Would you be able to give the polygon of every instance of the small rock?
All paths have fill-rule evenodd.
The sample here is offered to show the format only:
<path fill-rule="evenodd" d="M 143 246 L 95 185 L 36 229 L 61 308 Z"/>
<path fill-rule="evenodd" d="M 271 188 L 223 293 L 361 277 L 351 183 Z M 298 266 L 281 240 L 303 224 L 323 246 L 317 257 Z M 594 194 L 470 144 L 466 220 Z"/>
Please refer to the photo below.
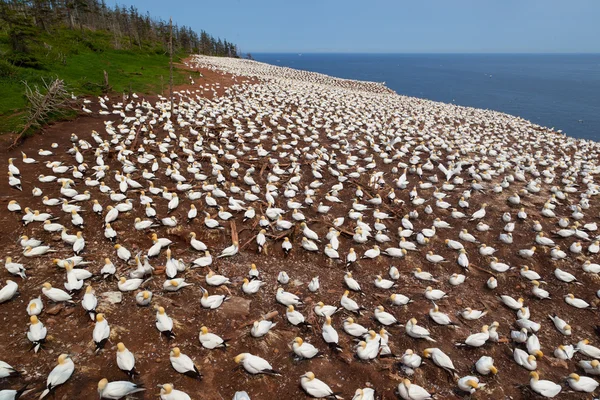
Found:
<path fill-rule="evenodd" d="M 78 354 L 82 352 L 83 348 L 81 345 L 75 344 L 77 345 L 74 345 L 70 346 L 70 352 L 74 354 Z"/>
<path fill-rule="evenodd" d="M 550 357 L 546 357 L 546 358 L 549 362 L 551 366 L 556 367 L 562 367 L 560 368 L 568 369 L 568 365 L 566 361 L 567 360 L 563 360 L 556 358 Z"/>
<path fill-rule="evenodd" d="M 122 302 L 122 293 L 117 291 L 112 291 L 110 292 L 105 292 L 101 295 L 103 299 L 104 300 L 109 302 L 113 304 L 117 304 Z"/>
<path fill-rule="evenodd" d="M 461 305 L 463 304 L 462 300 L 460 298 L 456 298 L 455 303 L 456 301 L 456 304 L 460 306 Z"/>
<path fill-rule="evenodd" d="M 220 307 L 221 311 L 228 317 L 248 316 L 250 313 L 250 307 L 251 301 L 237 296 L 233 296 Z"/>
<path fill-rule="evenodd" d="M 62 304 L 58 304 L 58 305 L 52 307 L 46 310 L 46 313 L 52 315 L 57 315 L 62 310 L 63 306 Z"/>
<path fill-rule="evenodd" d="M 56 324 L 56 320 L 53 318 L 49 318 L 46 320 L 46 324 L 48 325 L 52 325 Z"/>
<path fill-rule="evenodd" d="M 66 315 L 64 316 L 69 316 L 74 313 L 75 309 L 71 307 L 71 308 L 66 309 L 64 314 Z"/>

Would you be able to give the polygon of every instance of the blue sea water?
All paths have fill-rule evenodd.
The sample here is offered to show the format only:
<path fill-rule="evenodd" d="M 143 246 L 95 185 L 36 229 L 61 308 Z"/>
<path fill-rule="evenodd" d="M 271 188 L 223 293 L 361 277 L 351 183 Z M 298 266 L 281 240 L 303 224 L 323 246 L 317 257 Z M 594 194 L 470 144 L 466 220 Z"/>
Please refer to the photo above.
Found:
<path fill-rule="evenodd" d="M 315 54 L 291 54 L 261 53 L 252 55 L 258 61 L 276 65 L 322 73 L 341 78 L 382 82 L 399 94 L 466 106 L 495 110 L 522 117 L 540 125 L 561 130 L 569 136 L 600 141 L 600 54 Z"/>

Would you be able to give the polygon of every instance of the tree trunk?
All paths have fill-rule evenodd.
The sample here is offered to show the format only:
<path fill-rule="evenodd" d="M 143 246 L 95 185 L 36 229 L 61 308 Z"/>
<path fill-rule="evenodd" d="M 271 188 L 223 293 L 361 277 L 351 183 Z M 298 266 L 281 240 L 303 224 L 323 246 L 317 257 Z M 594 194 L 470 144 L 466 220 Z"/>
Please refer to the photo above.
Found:
<path fill-rule="evenodd" d="M 172 22 L 172 18 L 170 18 L 170 33 L 169 44 L 170 66 L 170 76 L 169 87 L 170 93 L 169 91 L 170 99 L 170 107 L 171 115 L 172 117 L 173 109 L 173 35 Z"/>

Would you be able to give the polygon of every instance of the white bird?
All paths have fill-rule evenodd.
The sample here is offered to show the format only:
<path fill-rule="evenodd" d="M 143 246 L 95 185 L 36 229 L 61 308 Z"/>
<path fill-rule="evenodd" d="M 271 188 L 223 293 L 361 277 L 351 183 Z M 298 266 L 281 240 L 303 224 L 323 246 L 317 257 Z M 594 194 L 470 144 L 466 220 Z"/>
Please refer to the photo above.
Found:
<path fill-rule="evenodd" d="M 5 263 L 5 267 L 7 271 L 13 275 L 18 276 L 24 279 L 26 279 L 25 270 L 23 264 L 13 262 L 11 257 L 6 257 Z"/>
<path fill-rule="evenodd" d="M 221 337 L 213 333 L 209 332 L 207 327 L 202 326 L 200 330 L 199 336 L 199 340 L 203 347 L 208 349 L 223 348 L 227 348 L 227 340 L 222 339 Z"/>
<path fill-rule="evenodd" d="M 584 376 L 580 376 L 574 373 L 570 373 L 567 381 L 569 385 L 573 390 L 583 392 L 591 393 L 595 391 L 599 384 L 595 379 L 588 377 Z"/>
<path fill-rule="evenodd" d="M 41 321 L 38 320 L 37 316 L 33 315 L 30 318 L 30 324 L 29 329 L 27 333 L 27 337 L 29 341 L 33 344 L 32 348 L 36 354 L 41 347 L 41 346 L 45 341 L 47 333 L 47 329 L 46 328 Z"/>
<path fill-rule="evenodd" d="M 159 386 L 161 387 L 160 396 L 160 400 L 191 400 L 191 397 L 186 393 L 182 391 L 175 389 L 172 384 L 164 384 Z"/>
<path fill-rule="evenodd" d="M 104 346 L 106 342 L 110 336 L 110 327 L 107 320 L 104 318 L 104 314 L 100 313 L 96 315 L 96 321 L 93 332 L 93 339 L 96 346 L 96 352 L 100 351 Z"/>
<path fill-rule="evenodd" d="M 539 376 L 537 372 L 533 371 L 530 374 L 530 386 L 533 391 L 543 396 L 543 397 L 552 398 L 559 394 L 563 388 L 561 386 L 551 381 L 547 380 L 539 380 Z"/>
<path fill-rule="evenodd" d="M 405 378 L 398 386 L 398 393 L 402 399 L 407 400 L 427 400 L 433 398 L 431 394 L 426 391 L 423 387 L 417 385 L 410 382 L 410 380 Z"/>
<path fill-rule="evenodd" d="M 494 361 L 491 357 L 487 356 L 483 356 L 476 362 L 475 366 L 475 370 L 482 375 L 487 375 L 491 373 L 495 376 L 498 372 L 498 369 L 493 365 Z"/>
<path fill-rule="evenodd" d="M 299 297 L 292 293 L 288 292 L 287 292 L 282 288 L 278 288 L 276 294 L 276 301 L 286 306 L 287 306 L 291 305 L 296 306 L 303 303 L 302 302 Z"/>
<path fill-rule="evenodd" d="M 464 391 L 471 394 L 475 393 L 476 389 L 484 388 L 485 384 L 480 384 L 478 378 L 474 376 L 466 376 L 461 378 L 460 378 L 457 383 L 458 386 L 460 390 Z"/>
<path fill-rule="evenodd" d="M 69 355 L 65 354 L 61 354 L 58 358 L 58 365 L 54 367 L 54 368 L 48 376 L 45 389 L 40 395 L 39 399 L 42 399 L 58 386 L 64 384 L 71 376 L 75 368 L 74 364 L 72 360 Z"/>
<path fill-rule="evenodd" d="M 424 339 L 432 342 L 436 341 L 430 337 L 430 332 L 425 328 L 417 325 L 417 321 L 415 318 L 411 318 L 405 325 L 405 330 L 408 335 L 414 338 L 420 339 Z"/>
<path fill-rule="evenodd" d="M 315 377 L 314 373 L 308 372 L 301 376 L 300 380 L 301 386 L 306 393 L 311 396 L 315 398 L 323 398 L 338 399 L 342 399 L 342 397 L 338 396 L 327 384 L 320 380 Z"/>
<path fill-rule="evenodd" d="M 175 335 L 173 332 L 173 321 L 166 313 L 164 308 L 160 306 L 155 306 L 156 314 L 155 326 L 160 333 L 164 335 L 168 338 L 171 339 L 175 337 Z"/>
<path fill-rule="evenodd" d="M 202 375 L 195 364 L 190 357 L 182 353 L 178 347 L 174 347 L 170 353 L 170 361 L 173 368 L 178 372 L 187 376 L 197 379 L 201 379 Z"/>
<path fill-rule="evenodd" d="M 303 339 L 299 337 L 296 337 L 292 344 L 293 351 L 299 359 L 309 359 L 313 358 L 319 354 L 319 350 L 311 344 L 303 341 Z"/>
<path fill-rule="evenodd" d="M 98 384 L 98 392 L 100 399 L 120 399 L 132 394 L 147 390 L 145 388 L 141 387 L 134 383 L 126 381 L 116 381 L 110 382 L 105 378 L 100 380 Z"/>
<path fill-rule="evenodd" d="M 262 358 L 248 353 L 242 353 L 237 355 L 234 359 L 236 364 L 241 364 L 245 370 L 249 373 L 254 375 L 258 374 L 262 374 L 273 375 L 277 376 L 281 375 L 278 371 L 274 370 L 269 362 Z"/>
<path fill-rule="evenodd" d="M 135 370 L 135 358 L 132 352 L 128 350 L 122 342 L 117 344 L 117 364 L 119 368 L 123 371 L 127 373 L 132 380 L 137 373 Z"/>
<path fill-rule="evenodd" d="M 47 297 L 54 302 L 72 302 L 72 296 L 66 292 L 60 289 L 54 288 L 47 282 L 42 285 L 42 293 Z"/>

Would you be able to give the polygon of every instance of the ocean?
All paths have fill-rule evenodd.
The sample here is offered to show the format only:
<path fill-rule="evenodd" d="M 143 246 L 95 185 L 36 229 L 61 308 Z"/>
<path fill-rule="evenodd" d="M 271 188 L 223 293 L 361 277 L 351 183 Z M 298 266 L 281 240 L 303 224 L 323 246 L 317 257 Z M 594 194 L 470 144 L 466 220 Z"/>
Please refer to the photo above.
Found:
<path fill-rule="evenodd" d="M 551 127 L 573 137 L 600 141 L 600 54 L 316 54 L 292 54 L 256 53 L 252 55 L 256 60 L 274 65 L 322 73 L 341 78 L 382 82 L 399 94 L 466 106 L 495 110 L 522 117 L 542 126 Z"/>

